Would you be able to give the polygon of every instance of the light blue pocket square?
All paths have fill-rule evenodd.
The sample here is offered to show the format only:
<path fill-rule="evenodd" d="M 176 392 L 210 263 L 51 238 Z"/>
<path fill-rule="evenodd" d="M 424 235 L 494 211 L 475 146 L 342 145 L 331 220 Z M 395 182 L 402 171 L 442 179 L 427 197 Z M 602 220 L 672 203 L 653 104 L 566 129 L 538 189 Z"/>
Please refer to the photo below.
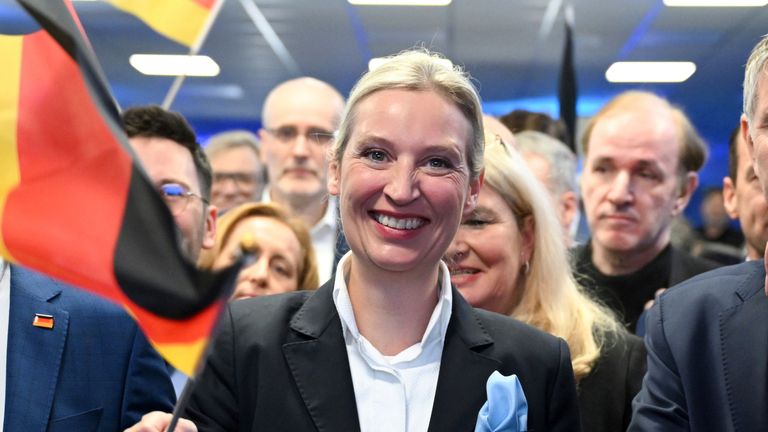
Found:
<path fill-rule="evenodd" d="M 487 382 L 487 401 L 480 410 L 474 432 L 521 432 L 527 430 L 528 405 L 520 381 L 515 374 L 508 377 L 502 375 L 497 371 L 493 371 Z"/>

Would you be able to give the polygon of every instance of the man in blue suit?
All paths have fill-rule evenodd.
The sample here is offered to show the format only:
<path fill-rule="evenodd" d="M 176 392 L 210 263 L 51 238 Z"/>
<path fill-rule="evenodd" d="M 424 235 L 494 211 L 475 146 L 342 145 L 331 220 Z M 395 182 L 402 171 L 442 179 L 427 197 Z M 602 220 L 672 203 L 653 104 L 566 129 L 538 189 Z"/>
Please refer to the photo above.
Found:
<path fill-rule="evenodd" d="M 7 347 L 1 354 L 6 363 L 4 372 L 4 431 L 114 431 L 121 430 L 136 422 L 147 412 L 159 409 L 172 410 L 175 400 L 173 389 L 164 362 L 149 344 L 135 323 L 122 308 L 105 300 L 26 269 L 1 263 L 0 268 L 0 307 L 6 308 L 0 317 L 7 317 Z"/>
<path fill-rule="evenodd" d="M 768 292 L 764 259 L 724 268 L 700 275 L 662 294 L 651 310 L 646 321 L 647 372 L 642 389 L 633 402 L 633 418 L 628 431 L 747 431 L 768 430 Z M 741 118 L 741 133 L 746 143 L 764 194 L 768 197 L 768 37 L 763 37 L 753 50 L 747 62 L 744 84 L 744 113 Z"/>
<path fill-rule="evenodd" d="M 120 306 L 17 266 L 6 266 L 0 289 L 0 390 L 5 398 L 4 431 L 9 432 L 23 431 L 112 432 L 122 430 L 139 421 L 149 411 L 172 411 L 175 400 L 174 392 L 165 363 L 149 344 L 134 322 Z M 122 116 L 123 126 L 133 149 L 151 180 L 167 203 L 179 230 L 182 250 L 195 262 L 200 250 L 213 244 L 216 209 L 210 205 L 211 173 L 210 166 L 196 139 L 194 132 L 182 116 L 154 106 L 130 108 Z M 3 370 L 2 360 L 7 358 L 7 369 Z M 7 334 L 7 350 L 2 342 Z"/>

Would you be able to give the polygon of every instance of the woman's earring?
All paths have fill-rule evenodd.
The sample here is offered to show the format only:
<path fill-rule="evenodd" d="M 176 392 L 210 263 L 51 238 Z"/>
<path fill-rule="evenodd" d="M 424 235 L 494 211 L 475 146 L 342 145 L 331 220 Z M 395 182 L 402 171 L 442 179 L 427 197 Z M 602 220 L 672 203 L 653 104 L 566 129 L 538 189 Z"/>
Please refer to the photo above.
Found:
<path fill-rule="evenodd" d="M 530 265 L 528 260 L 527 259 L 524 263 L 524 274 L 527 275 L 530 273 Z"/>

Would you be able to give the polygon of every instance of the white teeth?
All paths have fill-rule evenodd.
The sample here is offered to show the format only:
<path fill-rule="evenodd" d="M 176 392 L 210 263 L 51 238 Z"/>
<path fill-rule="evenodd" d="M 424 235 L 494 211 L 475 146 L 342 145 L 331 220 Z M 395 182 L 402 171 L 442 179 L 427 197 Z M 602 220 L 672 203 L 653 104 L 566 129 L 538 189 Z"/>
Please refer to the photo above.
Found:
<path fill-rule="evenodd" d="M 450 273 L 451 276 L 457 276 L 459 275 L 474 274 L 478 272 L 476 270 L 464 269 L 457 269 L 455 270 L 451 270 Z"/>
<path fill-rule="evenodd" d="M 425 221 L 419 218 L 406 218 L 400 219 L 384 215 L 378 214 L 374 217 L 379 223 L 388 227 L 397 229 L 412 230 L 424 225 Z"/>

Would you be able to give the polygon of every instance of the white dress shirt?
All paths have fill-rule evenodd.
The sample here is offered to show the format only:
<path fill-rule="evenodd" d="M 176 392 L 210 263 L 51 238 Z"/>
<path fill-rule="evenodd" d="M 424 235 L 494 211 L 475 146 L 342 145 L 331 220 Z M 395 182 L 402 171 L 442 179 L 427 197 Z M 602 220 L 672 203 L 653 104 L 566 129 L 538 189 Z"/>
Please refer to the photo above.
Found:
<path fill-rule="evenodd" d="M 322 218 L 314 226 L 310 228 L 310 235 L 315 254 L 318 267 L 319 281 L 321 285 L 330 279 L 333 273 L 336 242 L 337 220 L 337 205 L 335 197 L 329 196 L 325 212 Z M 269 189 L 265 188 L 262 197 L 262 202 L 266 203 L 271 202 Z"/>
<path fill-rule="evenodd" d="M 421 341 L 411 346 L 394 356 L 386 356 L 380 353 L 358 330 L 345 279 L 344 267 L 350 256 L 349 252 L 339 262 L 334 285 L 333 299 L 341 321 L 349 362 L 361 432 L 387 431 L 419 432 L 428 430 L 436 389 L 444 341 L 452 309 L 452 295 L 449 272 L 444 263 L 440 263 L 440 280 L 438 301 Z"/>
<path fill-rule="evenodd" d="M 7 346 L 9 326 L 10 298 L 10 267 L 0 257 L 0 432 L 3 430 L 5 401 L 6 382 Z"/>

